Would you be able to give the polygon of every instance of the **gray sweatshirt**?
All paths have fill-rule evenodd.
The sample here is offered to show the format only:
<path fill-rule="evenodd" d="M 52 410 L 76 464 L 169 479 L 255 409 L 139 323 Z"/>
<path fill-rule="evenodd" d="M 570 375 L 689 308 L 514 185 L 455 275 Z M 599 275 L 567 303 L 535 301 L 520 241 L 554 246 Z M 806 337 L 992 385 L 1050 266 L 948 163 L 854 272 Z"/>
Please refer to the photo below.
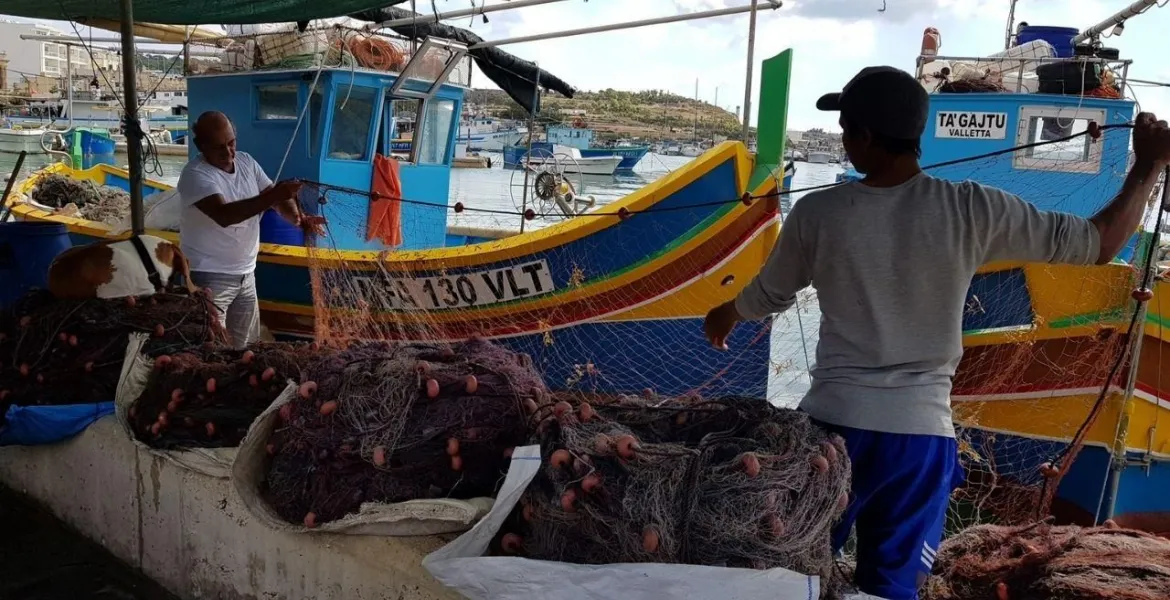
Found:
<path fill-rule="evenodd" d="M 816 419 L 836 425 L 881 432 L 955 437 L 949 398 L 953 376 L 962 354 L 961 323 L 967 289 L 978 266 L 997 260 L 1082 264 L 1094 264 L 1099 254 L 1099 236 L 1095 226 L 1086 219 L 1069 214 L 1041 211 L 1014 195 L 972 182 L 955 183 L 921 174 L 893 188 L 877 188 L 855 182 L 806 195 L 793 208 L 783 223 L 780 239 L 759 275 L 741 293 L 734 303 L 742 318 L 754 320 L 791 308 L 799 291 L 811 284 L 817 292 L 821 312 L 820 335 L 810 389 L 799 406 Z"/>

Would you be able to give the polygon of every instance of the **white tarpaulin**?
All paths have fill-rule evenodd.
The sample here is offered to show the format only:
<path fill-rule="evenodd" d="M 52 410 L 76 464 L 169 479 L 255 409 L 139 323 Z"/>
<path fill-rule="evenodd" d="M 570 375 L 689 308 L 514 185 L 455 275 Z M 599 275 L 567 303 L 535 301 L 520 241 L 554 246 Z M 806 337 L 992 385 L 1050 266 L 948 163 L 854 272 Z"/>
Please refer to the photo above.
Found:
<path fill-rule="evenodd" d="M 438 581 L 473 600 L 530 600 L 534 598 L 555 598 L 559 600 L 595 600 L 619 598 L 626 600 L 700 599 L 725 600 L 817 600 L 819 596 L 819 579 L 783 569 L 758 570 L 688 565 L 643 563 L 634 564 L 582 565 L 509 557 L 484 556 L 492 540 L 541 466 L 539 446 L 525 446 L 515 450 L 507 476 L 490 513 L 473 528 L 449 544 L 426 557 L 422 564 Z M 873 597 L 849 596 L 846 600 L 867 600 Z"/>

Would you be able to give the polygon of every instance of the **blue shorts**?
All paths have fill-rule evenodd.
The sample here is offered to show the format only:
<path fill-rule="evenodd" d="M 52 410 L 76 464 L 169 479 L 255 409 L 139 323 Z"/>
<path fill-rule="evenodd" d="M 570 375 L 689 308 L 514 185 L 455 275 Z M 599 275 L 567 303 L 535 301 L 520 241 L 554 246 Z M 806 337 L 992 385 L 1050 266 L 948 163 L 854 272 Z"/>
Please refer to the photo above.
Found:
<path fill-rule="evenodd" d="M 883 433 L 819 423 L 821 427 L 843 437 L 852 463 L 852 486 L 850 504 L 833 531 L 834 552 L 844 546 L 855 524 L 857 535 L 857 565 L 855 581 L 860 591 L 889 600 L 917 600 L 919 587 L 931 570 L 942 534 L 951 492 L 964 481 L 963 469 L 959 463 L 956 439 L 938 436 Z"/>

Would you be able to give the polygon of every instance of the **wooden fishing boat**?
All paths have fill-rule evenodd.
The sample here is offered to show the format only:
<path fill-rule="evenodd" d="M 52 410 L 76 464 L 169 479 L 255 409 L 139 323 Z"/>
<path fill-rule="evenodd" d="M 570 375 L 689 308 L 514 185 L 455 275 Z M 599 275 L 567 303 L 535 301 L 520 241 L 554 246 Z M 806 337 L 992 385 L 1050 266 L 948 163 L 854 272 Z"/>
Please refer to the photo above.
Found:
<path fill-rule="evenodd" d="M 1152 300 L 1142 308 L 1130 295 L 1140 285 L 1147 247 L 1157 236 L 1148 232 L 1136 236 L 1111 265 L 1092 267 L 1007 264 L 985 266 L 971 284 L 964 324 L 964 355 L 955 380 L 952 399 L 969 476 L 969 489 L 957 496 L 968 501 L 956 514 L 955 526 L 1023 507 L 1054 491 L 1053 512 L 1061 520 L 1090 523 L 1106 520 L 1159 532 L 1170 532 L 1170 388 L 1160 380 L 1170 366 L 1165 355 L 1168 287 L 1158 278 Z M 1009 191 L 1041 208 L 1091 216 L 1115 196 L 1129 167 L 1129 130 L 1123 126 L 1135 117 L 1134 101 L 1109 90 L 1124 89 L 1124 74 L 1130 62 L 1091 53 L 1099 44 L 1078 55 L 1018 58 L 977 62 L 998 72 L 1029 72 L 1015 81 L 1039 81 L 1040 93 L 1020 93 L 1014 90 L 973 93 L 940 93 L 936 73 L 946 64 L 952 73 L 979 58 L 921 56 L 917 74 L 931 93 L 928 126 L 922 140 L 923 161 L 932 175 L 958 181 L 970 179 Z M 1051 69 L 1040 68 L 1039 78 L 1030 72 L 1044 64 L 1109 74 L 1079 93 L 1052 93 Z M 1104 128 L 1099 138 L 1089 134 L 1090 122 Z M 1132 338 L 1125 335 L 1131 319 L 1138 319 Z"/>
<path fill-rule="evenodd" d="M 593 390 L 636 392 L 649 388 L 667 395 L 695 391 L 765 395 L 769 370 L 767 324 L 750 324 L 737 333 L 735 354 L 715 351 L 704 342 L 701 321 L 708 309 L 734 296 L 754 275 L 779 233 L 778 203 L 784 136 L 782 122 L 773 139 L 760 138 L 761 154 L 752 156 L 741 143 L 722 143 L 682 168 L 608 206 L 548 227 L 495 240 L 481 232 L 448 230 L 447 219 L 454 212 L 478 208 L 449 206 L 448 188 L 457 124 L 466 87 L 454 81 L 404 82 L 394 73 L 347 68 L 322 70 L 314 87 L 315 70 L 208 74 L 189 77 L 191 115 L 211 109 L 224 110 L 237 126 L 238 148 L 251 154 L 270 174 L 316 182 L 324 202 L 302 201 L 304 211 L 324 215 L 330 223 L 329 234 L 310 249 L 302 241 L 280 244 L 300 233 L 265 214 L 256 275 L 264 325 L 277 337 L 309 337 L 319 332 L 321 311 L 330 313 L 332 332 L 357 302 L 368 308 L 350 324 L 386 338 L 447 339 L 486 336 L 533 355 L 554 387 L 587 385 Z M 401 163 L 401 244 L 391 251 L 368 223 L 377 217 L 370 194 L 375 154 L 391 155 L 395 109 L 404 102 L 419 103 L 416 137 L 422 140 Z M 103 224 L 55 215 L 28 202 L 16 202 L 11 209 L 18 219 L 64 222 L 78 244 L 116 236 Z M 760 100 L 778 115 L 786 111 L 789 52 L 767 61 Z M 107 165 L 77 171 L 53 164 L 18 184 L 26 199 L 39 178 L 52 172 L 129 189 L 125 172 Z M 349 286 L 346 294 L 314 303 L 313 273 L 331 280 L 332 289 Z M 147 182 L 144 196 L 170 187 L 159 182 Z M 310 103 L 307 126 L 296 127 L 305 103 Z M 150 231 L 168 239 L 178 238 L 175 232 Z M 744 203 L 745 193 L 758 198 Z"/>

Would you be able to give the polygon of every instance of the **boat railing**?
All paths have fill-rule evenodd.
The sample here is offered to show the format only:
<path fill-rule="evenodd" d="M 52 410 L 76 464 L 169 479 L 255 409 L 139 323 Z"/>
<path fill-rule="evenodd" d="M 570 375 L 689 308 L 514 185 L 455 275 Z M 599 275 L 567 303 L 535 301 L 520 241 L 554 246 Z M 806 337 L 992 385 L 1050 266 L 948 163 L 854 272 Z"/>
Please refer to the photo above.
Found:
<path fill-rule="evenodd" d="M 423 60 L 418 61 L 415 76 L 437 78 L 447 65 L 448 50 L 432 44 L 428 46 L 391 33 L 373 33 L 364 29 L 338 24 L 310 27 L 301 32 L 292 22 L 243 33 L 228 33 L 224 36 L 190 41 L 189 45 L 204 47 L 222 58 L 220 62 L 209 65 L 205 73 L 239 73 L 297 69 L 333 68 L 364 69 L 401 75 L 418 53 Z M 445 81 L 456 85 L 469 86 L 472 72 L 470 56 L 461 56 Z"/>
<path fill-rule="evenodd" d="M 1118 88 L 1124 90 L 1128 77 L 1128 70 L 1133 61 L 1129 59 L 1118 59 L 1087 56 L 1063 57 L 1047 57 L 1031 56 L 1009 57 L 932 55 L 919 55 L 916 60 L 916 71 L 915 76 L 921 80 L 925 76 L 936 75 L 923 72 L 927 64 L 939 62 L 963 63 L 983 71 L 991 70 L 1002 75 L 1017 73 L 1014 93 L 1023 93 L 1023 73 L 1033 71 L 1040 65 L 1067 62 L 1079 62 L 1085 65 L 1095 64 L 1116 74 Z"/>

